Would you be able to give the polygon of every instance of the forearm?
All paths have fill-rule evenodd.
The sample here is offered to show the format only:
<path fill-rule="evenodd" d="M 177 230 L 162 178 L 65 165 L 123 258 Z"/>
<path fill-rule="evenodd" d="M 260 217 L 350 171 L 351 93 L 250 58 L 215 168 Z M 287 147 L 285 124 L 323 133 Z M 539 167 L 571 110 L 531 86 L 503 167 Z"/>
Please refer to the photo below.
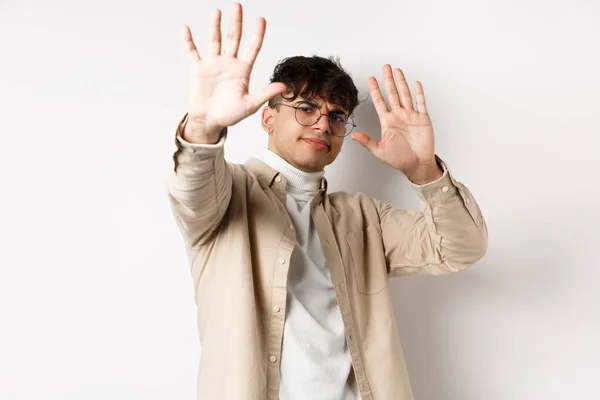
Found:
<path fill-rule="evenodd" d="M 191 144 L 181 137 L 185 123 L 183 120 L 178 127 L 175 140 L 177 149 L 173 156 L 173 165 L 170 169 L 166 180 L 169 194 L 169 199 L 178 224 L 186 242 L 189 247 L 204 243 L 221 221 L 229 204 L 232 187 L 232 171 L 230 166 L 224 159 L 224 149 L 225 135 L 215 144 Z"/>
<path fill-rule="evenodd" d="M 470 191 L 461 183 L 455 180 L 444 163 L 440 161 L 440 166 L 444 171 L 441 177 L 425 185 L 418 185 L 411 182 L 416 194 L 425 204 L 422 213 L 396 209 L 387 204 L 380 212 L 381 224 L 388 263 L 391 276 L 416 274 L 427 275 L 441 275 L 464 270 L 483 257 L 487 250 L 488 237 L 486 224 L 478 205 Z"/>
<path fill-rule="evenodd" d="M 440 267 L 448 272 L 453 272 L 465 269 L 483 257 L 487 249 L 487 228 L 480 209 L 470 190 L 464 185 L 454 179 L 450 172 L 443 166 L 441 168 L 445 170 L 439 178 L 424 185 L 413 184 L 416 193 L 425 203 L 424 215 L 427 227 L 438 246 L 441 263 Z"/>

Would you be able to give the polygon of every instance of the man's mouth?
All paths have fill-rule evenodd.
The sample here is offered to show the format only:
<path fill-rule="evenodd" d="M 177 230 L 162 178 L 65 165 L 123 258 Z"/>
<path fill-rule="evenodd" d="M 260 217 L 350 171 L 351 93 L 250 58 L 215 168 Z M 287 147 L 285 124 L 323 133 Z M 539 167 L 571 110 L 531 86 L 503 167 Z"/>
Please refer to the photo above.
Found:
<path fill-rule="evenodd" d="M 329 149 L 329 145 L 325 142 L 321 140 L 309 138 L 303 138 L 303 140 L 313 147 L 319 150 L 327 150 Z"/>

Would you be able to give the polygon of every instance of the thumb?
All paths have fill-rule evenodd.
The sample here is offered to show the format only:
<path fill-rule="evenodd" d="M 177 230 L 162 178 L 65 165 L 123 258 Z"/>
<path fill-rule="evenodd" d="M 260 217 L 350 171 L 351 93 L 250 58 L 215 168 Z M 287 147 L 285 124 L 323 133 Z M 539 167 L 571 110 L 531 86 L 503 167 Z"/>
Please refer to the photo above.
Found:
<path fill-rule="evenodd" d="M 351 135 L 351 139 L 357 142 L 358 142 L 364 147 L 371 153 L 375 155 L 377 151 L 379 143 L 377 141 L 366 134 L 361 132 L 356 132 Z"/>
<path fill-rule="evenodd" d="M 248 107 L 250 112 L 253 113 L 257 111 L 265 102 L 278 95 L 284 92 L 287 88 L 285 84 L 279 82 L 275 82 L 269 84 L 261 89 L 258 93 L 248 96 Z"/>

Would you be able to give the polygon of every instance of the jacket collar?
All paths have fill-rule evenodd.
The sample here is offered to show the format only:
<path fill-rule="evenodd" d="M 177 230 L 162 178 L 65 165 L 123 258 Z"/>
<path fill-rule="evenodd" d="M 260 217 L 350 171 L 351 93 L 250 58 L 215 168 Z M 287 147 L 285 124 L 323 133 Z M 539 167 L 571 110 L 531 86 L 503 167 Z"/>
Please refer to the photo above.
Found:
<path fill-rule="evenodd" d="M 270 187 L 273 183 L 276 176 L 280 174 L 280 172 L 272 168 L 268 165 L 262 161 L 254 157 L 251 157 L 246 161 L 244 165 L 253 172 L 258 178 L 261 182 Z M 322 193 L 323 197 L 326 195 L 328 183 L 325 177 L 322 177 L 319 192 Z"/>

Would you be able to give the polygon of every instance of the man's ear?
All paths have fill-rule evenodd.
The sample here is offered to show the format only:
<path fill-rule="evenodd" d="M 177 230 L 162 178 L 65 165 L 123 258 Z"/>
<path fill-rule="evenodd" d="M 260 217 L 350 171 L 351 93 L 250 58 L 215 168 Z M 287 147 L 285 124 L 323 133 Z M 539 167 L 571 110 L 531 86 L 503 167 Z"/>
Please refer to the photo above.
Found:
<path fill-rule="evenodd" d="M 261 124 L 263 128 L 269 135 L 273 133 L 274 125 L 276 118 L 277 111 L 267 105 L 267 106 L 263 107 L 261 118 Z"/>

